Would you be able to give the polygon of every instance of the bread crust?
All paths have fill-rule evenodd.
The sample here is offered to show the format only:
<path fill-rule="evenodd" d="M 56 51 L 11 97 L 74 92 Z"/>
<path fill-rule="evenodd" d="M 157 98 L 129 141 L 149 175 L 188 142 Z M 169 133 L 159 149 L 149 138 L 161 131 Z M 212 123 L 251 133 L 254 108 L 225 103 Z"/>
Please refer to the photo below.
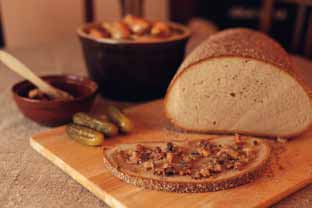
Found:
<path fill-rule="evenodd" d="M 270 158 L 271 151 L 270 147 L 268 143 L 264 142 L 265 148 L 267 150 L 265 159 L 261 161 L 261 162 L 258 166 L 254 167 L 247 171 L 243 171 L 234 176 L 230 177 L 226 179 L 206 182 L 180 182 L 166 181 L 137 176 L 130 174 L 126 174 L 115 165 L 111 163 L 109 159 L 106 156 L 105 151 L 110 148 L 103 147 L 103 158 L 105 167 L 116 177 L 130 184 L 147 189 L 170 192 L 185 193 L 192 193 L 211 192 L 234 188 L 241 185 L 249 183 L 253 181 L 264 173 L 269 162 Z"/>
<path fill-rule="evenodd" d="M 194 132 L 194 130 L 179 126 L 169 114 L 166 107 L 168 99 L 168 95 L 170 92 L 172 87 L 177 79 L 188 70 L 193 69 L 193 66 L 209 59 L 215 58 L 232 57 L 238 57 L 254 59 L 260 61 L 276 66 L 279 69 L 287 73 L 299 83 L 310 98 L 311 106 L 312 108 L 312 91 L 305 82 L 301 76 L 297 74 L 293 62 L 281 45 L 266 35 L 256 31 L 244 28 L 237 28 L 235 29 L 228 29 L 211 36 L 193 51 L 183 62 L 173 78 L 169 86 L 164 100 L 165 112 L 166 117 L 170 120 L 172 124 L 176 127 L 187 131 Z M 257 136 L 276 137 L 282 137 L 286 138 L 291 137 L 298 136 L 312 127 L 312 121 L 303 131 L 295 132 L 285 135 L 255 134 L 251 132 L 246 132 L 238 131 L 234 133 Z M 200 131 L 196 130 L 195 132 L 206 133 L 219 133 L 224 134 L 233 133 L 232 131 L 222 130 L 216 131 L 206 130 Z"/>

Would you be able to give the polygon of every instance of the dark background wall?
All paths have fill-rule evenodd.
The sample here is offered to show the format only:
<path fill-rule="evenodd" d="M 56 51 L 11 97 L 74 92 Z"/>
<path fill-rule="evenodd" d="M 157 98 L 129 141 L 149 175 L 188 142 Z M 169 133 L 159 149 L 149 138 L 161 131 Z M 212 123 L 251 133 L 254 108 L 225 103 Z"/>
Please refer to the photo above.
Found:
<path fill-rule="evenodd" d="M 202 0 L 171 0 L 171 16 L 174 21 L 185 23 L 194 16 L 201 17 L 205 19 L 211 20 L 222 29 L 230 27 L 247 27 L 259 30 L 261 9 L 263 1 L 259 0 L 216 0 L 212 1 Z M 304 17 L 302 29 L 299 34 L 298 42 L 298 46 L 295 50 L 292 44 L 298 11 L 299 5 L 294 3 L 275 1 L 272 14 L 272 23 L 269 31 L 268 32 L 272 37 L 276 39 L 289 51 L 294 52 L 302 53 L 305 45 L 307 41 L 305 36 L 309 23 L 308 18 L 311 13 L 311 8 L 307 7 L 306 14 Z"/>

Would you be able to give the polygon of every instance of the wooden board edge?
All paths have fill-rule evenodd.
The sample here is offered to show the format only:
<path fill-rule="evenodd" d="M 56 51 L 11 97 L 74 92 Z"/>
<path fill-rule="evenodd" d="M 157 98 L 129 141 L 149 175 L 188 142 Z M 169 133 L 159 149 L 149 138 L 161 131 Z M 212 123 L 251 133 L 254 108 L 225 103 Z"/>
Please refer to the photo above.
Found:
<path fill-rule="evenodd" d="M 268 207 L 272 206 L 277 203 L 279 202 L 290 195 L 295 193 L 301 189 L 302 189 L 307 186 L 307 185 L 312 184 L 312 178 L 308 179 L 307 179 L 297 184 L 290 188 L 286 191 L 282 192 L 280 192 L 278 196 L 273 197 L 269 200 L 258 206 L 261 207 Z"/>
<path fill-rule="evenodd" d="M 125 112 L 132 111 L 138 108 L 142 108 L 143 106 L 148 105 L 154 104 L 159 102 L 163 102 L 164 100 L 164 98 L 159 98 L 161 99 L 157 99 L 141 103 L 137 104 L 133 106 L 127 107 L 122 110 Z"/>
<path fill-rule="evenodd" d="M 46 137 L 47 133 L 48 135 L 52 134 L 56 134 L 54 133 L 57 132 L 63 131 L 63 128 L 64 130 L 66 125 L 62 125 L 62 126 L 55 127 L 47 129 L 44 130 L 36 133 L 31 136 L 30 141 L 30 145 L 33 139 L 34 141 L 37 137 L 39 138 L 43 136 L 44 134 Z"/>
<path fill-rule="evenodd" d="M 105 203 L 113 208 L 128 208 L 123 204 L 121 203 L 117 200 L 111 195 L 106 192 L 98 186 L 93 184 L 84 178 L 80 173 L 70 166 L 65 163 L 64 162 L 64 161 L 55 156 L 48 150 L 43 146 L 37 142 L 36 141 L 32 136 L 30 139 L 30 146 L 37 152 L 45 158 L 47 159 L 55 165 L 81 185 L 100 199 L 104 201 Z M 61 164 L 63 165 L 58 165 Z"/>

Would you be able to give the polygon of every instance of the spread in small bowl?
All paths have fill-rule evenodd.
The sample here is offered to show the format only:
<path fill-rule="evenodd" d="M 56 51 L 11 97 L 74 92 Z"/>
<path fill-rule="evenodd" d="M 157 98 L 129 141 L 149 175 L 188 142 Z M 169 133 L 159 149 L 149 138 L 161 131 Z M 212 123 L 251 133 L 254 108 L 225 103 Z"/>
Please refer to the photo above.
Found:
<path fill-rule="evenodd" d="M 81 77 L 73 75 L 53 75 L 49 76 L 42 76 L 43 79 L 55 87 L 67 92 L 75 98 L 69 100 L 53 99 L 39 91 L 34 85 L 27 81 L 22 81 L 14 85 L 12 88 L 13 97 L 18 107 L 25 116 L 26 117 L 34 121 L 43 125 L 52 126 L 63 124 L 70 121 L 74 113 L 79 112 L 88 112 L 92 106 L 97 90 L 97 84 L 91 80 Z"/>

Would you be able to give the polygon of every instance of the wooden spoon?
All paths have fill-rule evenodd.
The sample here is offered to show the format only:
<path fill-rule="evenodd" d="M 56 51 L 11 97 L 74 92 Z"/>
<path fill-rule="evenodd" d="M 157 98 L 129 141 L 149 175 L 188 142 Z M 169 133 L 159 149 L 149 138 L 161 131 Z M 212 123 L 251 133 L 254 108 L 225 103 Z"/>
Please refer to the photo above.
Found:
<path fill-rule="evenodd" d="M 46 94 L 50 97 L 54 99 L 70 100 L 73 99 L 73 96 L 66 92 L 56 88 L 52 86 L 48 83 L 36 75 L 26 66 L 11 55 L 4 51 L 0 50 L 0 61 L 2 62 L 10 69 L 26 79 L 36 86 L 39 90 Z"/>

